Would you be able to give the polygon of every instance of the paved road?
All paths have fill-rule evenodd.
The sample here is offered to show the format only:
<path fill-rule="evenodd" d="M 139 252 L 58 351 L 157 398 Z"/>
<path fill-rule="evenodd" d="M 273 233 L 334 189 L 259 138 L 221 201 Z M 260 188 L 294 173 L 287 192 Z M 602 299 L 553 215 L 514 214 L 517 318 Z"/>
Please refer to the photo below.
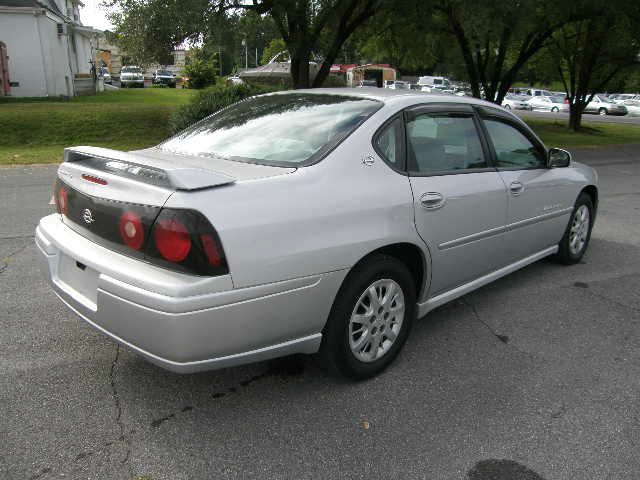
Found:
<path fill-rule="evenodd" d="M 143 474 L 155 480 L 243 478 L 323 478 L 517 480 L 635 479 L 640 468 L 640 163 L 636 147 L 612 150 L 576 152 L 577 158 L 598 166 L 604 195 L 590 250 L 581 264 L 567 268 L 544 260 L 433 312 L 417 324 L 400 358 L 386 373 L 369 381 L 351 384 L 325 376 L 310 358 L 294 358 L 184 377 L 155 368 L 78 321 L 55 299 L 38 271 L 32 233 L 37 219 L 51 210 L 49 199 L 54 167 L 0 169 L 0 407 L 0 477 L 4 480 L 76 478 L 89 479 L 130 479 Z"/>
<path fill-rule="evenodd" d="M 594 114 L 583 114 L 583 123 L 614 123 L 625 124 L 640 125 L 640 117 L 632 117 L 628 115 L 620 116 L 610 115 L 606 116 L 602 116 Z M 569 118 L 569 113 L 560 112 L 556 113 L 519 110 L 513 110 L 514 113 L 523 118 L 553 119 L 560 120 L 567 123 Z"/>

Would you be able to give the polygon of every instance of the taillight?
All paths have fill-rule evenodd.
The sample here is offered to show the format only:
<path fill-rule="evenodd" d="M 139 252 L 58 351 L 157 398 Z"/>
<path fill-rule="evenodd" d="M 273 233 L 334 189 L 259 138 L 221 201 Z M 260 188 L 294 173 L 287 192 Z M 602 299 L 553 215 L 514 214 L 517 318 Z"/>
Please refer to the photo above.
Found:
<path fill-rule="evenodd" d="M 63 222 L 86 237 L 97 243 L 124 254 L 164 268 L 188 274 L 210 276 L 228 274 L 228 268 L 222 245 L 217 232 L 204 215 L 195 210 L 165 208 L 91 196 L 72 187 L 58 178 L 54 187 L 54 199 L 58 213 L 63 214 Z"/>
<path fill-rule="evenodd" d="M 200 236 L 203 248 L 206 255 L 209 264 L 215 267 L 220 267 L 222 262 L 222 256 L 217 243 L 211 234 L 204 234 Z"/>
<path fill-rule="evenodd" d="M 162 208 L 152 228 L 151 237 L 147 243 L 145 258 L 149 261 L 173 269 L 201 275 L 217 275 L 229 273 L 222 246 L 216 231 L 211 224 L 201 213 L 194 210 Z"/>
<path fill-rule="evenodd" d="M 129 247 L 135 250 L 140 250 L 144 242 L 144 228 L 140 216 L 133 212 L 127 211 L 120 216 L 119 227 L 120 235 L 124 243 Z"/>
<path fill-rule="evenodd" d="M 68 202 L 68 189 L 59 182 L 57 180 L 54 189 L 54 199 L 57 211 L 61 214 L 68 215 L 68 211 L 69 207 Z"/>
<path fill-rule="evenodd" d="M 153 231 L 155 246 L 163 258 L 171 262 L 182 262 L 188 255 L 192 244 L 190 235 L 185 226 L 178 219 L 166 219 L 157 222 Z"/>

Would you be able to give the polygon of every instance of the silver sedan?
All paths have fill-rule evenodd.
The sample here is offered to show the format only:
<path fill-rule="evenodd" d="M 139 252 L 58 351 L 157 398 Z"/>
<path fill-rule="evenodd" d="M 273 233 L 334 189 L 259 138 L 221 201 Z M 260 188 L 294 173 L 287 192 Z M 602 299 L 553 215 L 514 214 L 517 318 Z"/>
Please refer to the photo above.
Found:
<path fill-rule="evenodd" d="M 470 98 L 367 88 L 355 90 L 327 89 L 290 91 L 255 97 L 214 114 L 154 148 L 129 153 L 87 146 L 67 149 L 54 186 L 57 212 L 40 220 L 35 238 L 47 277 L 60 300 L 92 326 L 156 364 L 175 372 L 191 372 L 242 364 L 295 353 L 317 353 L 327 368 L 352 378 L 365 378 L 380 372 L 399 354 L 414 321 L 433 309 L 542 258 L 552 255 L 565 265 L 579 262 L 587 249 L 598 202 L 597 176 L 593 169 L 572 161 L 567 151 L 546 147 L 522 121 L 494 104 Z"/>

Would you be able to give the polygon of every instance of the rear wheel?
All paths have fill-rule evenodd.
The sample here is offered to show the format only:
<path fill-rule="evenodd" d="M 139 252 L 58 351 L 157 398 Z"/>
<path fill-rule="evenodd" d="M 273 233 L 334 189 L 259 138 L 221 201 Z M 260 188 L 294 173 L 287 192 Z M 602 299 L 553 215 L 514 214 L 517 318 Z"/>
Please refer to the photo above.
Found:
<path fill-rule="evenodd" d="M 559 110 L 558 107 L 552 107 L 551 111 L 552 113 L 556 113 L 560 111 Z"/>
<path fill-rule="evenodd" d="M 349 274 L 335 300 L 323 334 L 320 356 L 325 366 L 332 372 L 354 379 L 363 379 L 376 375 L 387 367 L 395 358 L 405 342 L 412 325 L 415 314 L 416 293 L 413 278 L 405 265 L 393 257 L 382 255 L 375 255 L 357 267 Z"/>
<path fill-rule="evenodd" d="M 609 114 L 608 113 L 607 109 L 603 108 L 601 108 L 598 110 L 598 114 L 601 116 L 605 116 Z"/>
<path fill-rule="evenodd" d="M 560 262 L 568 265 L 578 263 L 582 258 L 587 249 L 590 239 L 594 217 L 594 207 L 591 198 L 585 193 L 581 193 L 576 201 L 575 205 L 564 235 L 559 245 L 559 250 L 556 257 Z"/>

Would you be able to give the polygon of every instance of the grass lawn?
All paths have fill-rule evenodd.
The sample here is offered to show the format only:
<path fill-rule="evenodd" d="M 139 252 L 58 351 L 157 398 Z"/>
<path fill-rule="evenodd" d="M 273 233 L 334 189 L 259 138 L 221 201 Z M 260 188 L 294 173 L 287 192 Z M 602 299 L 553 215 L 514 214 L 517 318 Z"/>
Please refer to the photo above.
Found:
<path fill-rule="evenodd" d="M 640 125 L 604 123 L 583 123 L 583 130 L 577 133 L 568 129 L 566 121 L 534 119 L 522 119 L 537 133 L 547 146 L 553 146 L 563 148 L 590 148 L 605 147 L 609 145 L 615 145 L 640 143 Z"/>
<path fill-rule="evenodd" d="M 168 116 L 180 105 L 188 101 L 195 92 L 191 90 L 173 89 L 130 89 L 105 92 L 95 96 L 79 97 L 67 100 L 46 100 L 26 99 L 22 102 L 15 99 L 0 100 L 0 165 L 61 162 L 64 146 L 91 145 L 126 150 L 148 147 L 158 143 L 168 136 Z"/>
<path fill-rule="evenodd" d="M 77 97 L 69 100 L 0 98 L 0 165 L 61 162 L 64 146 L 90 145 L 125 150 L 129 150 L 153 146 L 168 136 L 168 117 L 180 105 L 188 101 L 196 91 L 177 89 L 130 89 L 105 92 L 97 96 Z M 640 143 L 640 126 L 616 124 L 589 124 L 582 133 L 573 133 L 567 129 L 565 123 L 555 120 L 527 119 L 527 123 L 536 131 L 547 145 L 570 148 L 591 147 L 631 143 Z"/>

